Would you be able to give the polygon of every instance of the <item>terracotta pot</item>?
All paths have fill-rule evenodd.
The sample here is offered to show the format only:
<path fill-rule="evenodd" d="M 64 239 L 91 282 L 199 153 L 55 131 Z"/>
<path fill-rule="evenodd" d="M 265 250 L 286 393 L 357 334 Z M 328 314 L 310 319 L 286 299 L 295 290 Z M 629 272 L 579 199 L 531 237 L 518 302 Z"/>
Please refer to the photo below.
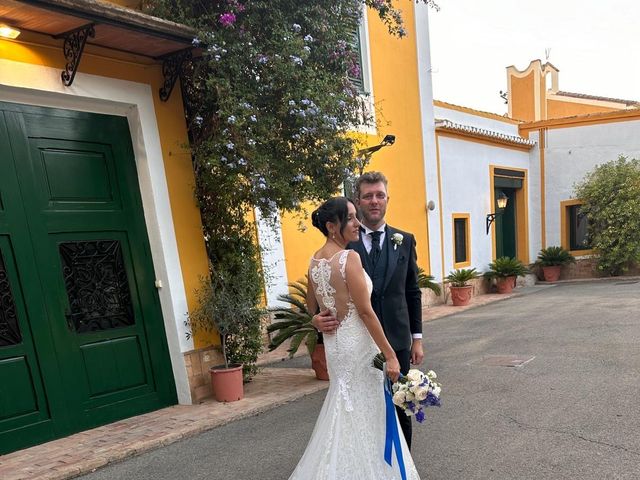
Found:
<path fill-rule="evenodd" d="M 497 292 L 501 294 L 508 294 L 512 292 L 515 286 L 516 282 L 516 276 L 510 276 L 508 277 L 497 277 L 496 282 Z"/>
<path fill-rule="evenodd" d="M 471 299 L 472 295 L 473 286 L 471 284 L 466 286 L 457 287 L 451 286 L 449 287 L 450 289 L 453 306 L 463 306 L 468 305 Z"/>
<path fill-rule="evenodd" d="M 210 368 L 210 372 L 214 396 L 217 401 L 222 402 L 230 402 L 240 400 L 244 397 L 243 390 L 243 369 L 241 364 L 231 364 L 228 369 L 223 365 L 215 366 Z"/>
<path fill-rule="evenodd" d="M 329 376 L 327 368 L 325 353 L 324 344 L 316 344 L 315 348 L 311 355 L 312 367 L 316 374 L 316 378 L 320 380 L 329 380 Z"/>
<path fill-rule="evenodd" d="M 555 282 L 559 280 L 560 276 L 561 266 L 556 265 L 554 266 L 544 266 L 542 267 L 544 279 L 547 282 Z"/>

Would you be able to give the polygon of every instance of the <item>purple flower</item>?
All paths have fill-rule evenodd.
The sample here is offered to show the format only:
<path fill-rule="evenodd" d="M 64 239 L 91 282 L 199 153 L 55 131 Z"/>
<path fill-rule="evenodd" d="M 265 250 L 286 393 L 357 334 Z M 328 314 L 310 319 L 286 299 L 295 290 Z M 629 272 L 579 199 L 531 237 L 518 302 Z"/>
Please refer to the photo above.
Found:
<path fill-rule="evenodd" d="M 349 76 L 355 78 L 359 78 L 360 76 L 360 69 L 359 65 L 354 63 L 354 64 L 351 65 L 348 71 Z"/>
<path fill-rule="evenodd" d="M 305 42 L 313 42 L 314 40 L 312 36 L 308 34 L 308 35 L 305 36 L 304 39 Z"/>
<path fill-rule="evenodd" d="M 408 409 L 413 412 L 415 411 L 416 406 L 414 402 L 410 401 L 406 403 L 407 410 Z"/>
<path fill-rule="evenodd" d="M 290 55 L 290 59 L 294 64 L 299 66 L 303 64 L 303 60 L 299 57 L 298 56 Z"/>
<path fill-rule="evenodd" d="M 229 12 L 222 14 L 219 18 L 219 22 L 222 26 L 227 27 L 228 27 L 234 24 L 236 20 L 236 18 L 235 14 L 231 12 Z"/>
<path fill-rule="evenodd" d="M 194 47 L 198 47 L 200 44 L 200 40 L 198 38 L 194 38 L 192 41 L 192 46 Z"/>
<path fill-rule="evenodd" d="M 438 397 L 429 392 L 426 399 L 427 405 L 432 406 L 439 406 L 441 405 L 440 400 Z"/>
<path fill-rule="evenodd" d="M 263 65 L 267 63 L 269 58 L 268 56 L 263 54 L 260 54 L 257 56 L 257 60 L 259 64 L 263 64 Z"/>
<path fill-rule="evenodd" d="M 424 421 L 425 415 L 423 410 L 421 408 L 415 415 L 416 420 L 420 423 L 421 423 Z"/>

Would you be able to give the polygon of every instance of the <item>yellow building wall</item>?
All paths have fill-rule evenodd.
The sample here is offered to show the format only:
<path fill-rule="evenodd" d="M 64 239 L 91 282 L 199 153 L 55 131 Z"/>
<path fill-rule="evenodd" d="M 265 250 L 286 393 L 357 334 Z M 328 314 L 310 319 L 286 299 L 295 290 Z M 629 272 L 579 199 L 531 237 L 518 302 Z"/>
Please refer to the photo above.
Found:
<path fill-rule="evenodd" d="M 194 291 L 198 286 L 200 276 L 208 274 L 208 264 L 201 227 L 201 218 L 194 199 L 194 178 L 188 146 L 188 139 L 179 84 L 176 85 L 168 102 L 161 102 L 157 93 L 162 84 L 161 65 L 145 58 L 112 52 L 88 45 L 82 58 L 79 71 L 83 73 L 126 80 L 150 85 L 154 100 L 154 105 L 160 138 L 175 231 L 189 310 L 196 306 Z M 23 32 L 17 41 L 0 40 L 0 58 L 20 62 L 61 69 L 65 62 L 60 41 L 55 41 L 46 36 Z"/>
<path fill-rule="evenodd" d="M 382 171 L 388 177 L 390 199 L 386 217 L 389 224 L 415 234 L 417 242 L 418 264 L 429 273 L 428 241 L 425 194 L 425 175 L 423 167 L 422 139 L 418 77 L 414 8 L 408 1 L 403 11 L 408 36 L 402 39 L 392 38 L 375 13 L 368 11 L 369 36 L 373 91 L 376 105 L 376 117 L 380 125 L 379 136 L 365 135 L 362 147 L 374 145 L 380 142 L 385 134 L 395 134 L 396 143 L 375 153 L 367 170 Z M 301 219 L 285 214 L 282 219 L 282 238 L 285 254 L 287 275 L 290 281 L 294 281 L 306 275 L 310 256 L 325 242 L 322 234 L 312 226 L 310 218 L 301 221 L 307 230 L 301 233 L 297 227 Z M 307 205 L 308 211 L 313 211 L 317 205 Z"/>
<path fill-rule="evenodd" d="M 534 81 L 535 71 L 531 71 L 527 76 L 520 78 L 513 76 L 511 78 L 511 85 L 509 94 L 512 102 L 512 108 L 511 117 L 523 121 L 535 121 L 535 106 Z"/>
<path fill-rule="evenodd" d="M 549 119 L 560 118 L 579 115 L 615 111 L 619 109 L 582 103 L 570 102 L 565 102 L 554 100 L 547 100 L 547 107 L 548 113 L 547 118 Z"/>

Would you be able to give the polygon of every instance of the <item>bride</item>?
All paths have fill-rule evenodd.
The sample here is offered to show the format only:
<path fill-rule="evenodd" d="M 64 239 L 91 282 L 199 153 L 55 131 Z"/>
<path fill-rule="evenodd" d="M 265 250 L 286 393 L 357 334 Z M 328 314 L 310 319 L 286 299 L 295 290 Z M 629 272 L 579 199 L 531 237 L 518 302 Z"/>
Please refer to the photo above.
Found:
<path fill-rule="evenodd" d="M 308 310 L 313 313 L 319 309 L 330 309 L 340 323 L 334 334 L 324 334 L 324 342 L 330 381 L 329 389 L 308 445 L 290 480 L 399 480 L 403 478 L 410 480 L 420 480 L 403 435 L 399 433 L 399 441 L 406 477 L 401 475 L 398 459 L 400 454 L 394 449 L 390 466 L 385 460 L 386 413 L 384 391 L 384 373 L 371 366 L 374 357 L 380 350 L 386 357 L 386 374 L 394 383 L 400 375 L 400 366 L 393 349 L 385 337 L 382 327 L 371 306 L 370 299 L 372 285 L 362 266 L 359 255 L 354 251 L 346 250 L 347 243 L 358 240 L 360 224 L 356 216 L 356 208 L 348 198 L 334 197 L 322 204 L 312 215 L 313 225 L 325 235 L 327 241 L 314 255 L 310 262 L 307 301 Z M 396 431 L 400 431 L 396 410 L 392 408 Z"/>

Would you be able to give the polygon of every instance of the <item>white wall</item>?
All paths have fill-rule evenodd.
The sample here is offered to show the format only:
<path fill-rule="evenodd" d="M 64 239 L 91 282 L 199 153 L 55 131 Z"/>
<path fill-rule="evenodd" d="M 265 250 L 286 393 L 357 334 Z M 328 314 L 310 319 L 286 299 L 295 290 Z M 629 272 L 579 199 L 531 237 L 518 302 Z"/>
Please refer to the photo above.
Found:
<path fill-rule="evenodd" d="M 281 307 L 281 306 L 288 307 L 289 305 L 278 300 L 279 295 L 288 293 L 288 279 L 282 239 L 281 225 L 279 216 L 272 221 L 268 221 L 262 217 L 260 210 L 256 208 L 255 212 L 257 223 L 259 245 L 264 275 L 267 305 L 268 308 Z"/>
<path fill-rule="evenodd" d="M 418 2 L 415 7 L 416 46 L 417 50 L 418 76 L 423 146 L 423 157 L 425 177 L 425 199 L 427 205 L 431 200 L 435 205 L 435 210 L 427 210 L 427 225 L 429 244 L 430 272 L 437 279 L 442 279 L 442 270 L 440 258 L 439 214 L 440 210 L 438 178 L 436 174 L 437 168 L 435 133 L 435 121 L 433 101 L 433 88 L 430 52 L 429 23 L 428 24 L 429 6 Z"/>
<path fill-rule="evenodd" d="M 560 201 L 575 198 L 572 187 L 597 165 L 616 159 L 622 154 L 631 158 L 640 158 L 640 121 L 620 121 L 620 122 L 552 129 L 548 129 L 545 154 L 546 222 L 546 246 L 561 245 L 560 219 Z"/>
<path fill-rule="evenodd" d="M 452 213 L 470 213 L 470 223 L 471 267 L 475 267 L 478 271 L 485 271 L 492 258 L 492 234 L 486 234 L 485 222 L 487 213 L 492 213 L 490 178 L 490 165 L 507 168 L 529 169 L 529 153 L 508 148 L 487 145 L 462 139 L 439 136 L 439 145 L 442 179 L 443 201 L 443 231 L 445 272 L 447 273 L 453 269 L 453 236 Z M 529 187 L 529 205 L 536 201 Z M 531 231 L 531 218 L 528 226 Z"/>

